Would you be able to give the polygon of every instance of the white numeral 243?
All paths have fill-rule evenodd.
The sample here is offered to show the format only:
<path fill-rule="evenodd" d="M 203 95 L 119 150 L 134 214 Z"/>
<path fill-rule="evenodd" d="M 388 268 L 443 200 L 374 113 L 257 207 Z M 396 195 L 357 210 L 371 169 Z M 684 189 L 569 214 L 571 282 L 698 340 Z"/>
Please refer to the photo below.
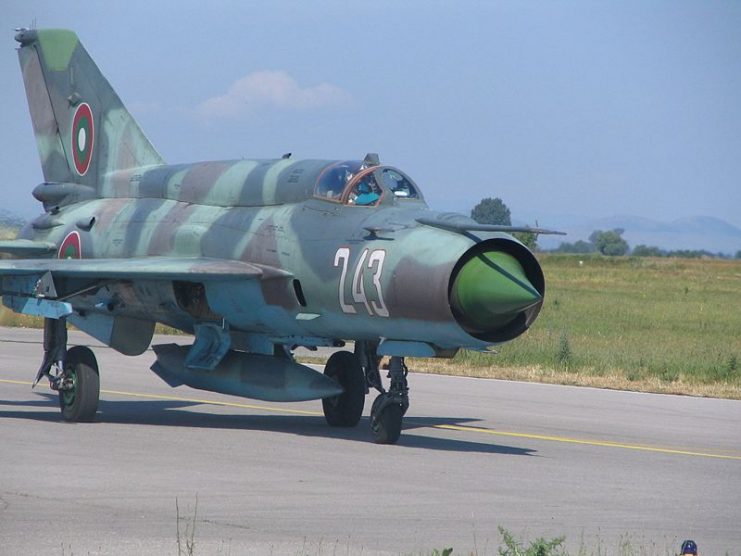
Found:
<path fill-rule="evenodd" d="M 389 313 L 384 301 L 381 283 L 381 278 L 386 252 L 382 250 L 374 250 L 364 249 L 359 258 L 354 270 L 351 289 L 352 295 L 352 303 L 348 303 L 345 294 L 345 286 L 348 275 L 348 268 L 351 250 L 347 247 L 342 247 L 337 250 L 334 260 L 334 267 L 341 267 L 341 273 L 339 283 L 339 303 L 343 312 L 349 314 L 357 314 L 354 304 L 363 304 L 369 315 L 374 315 L 382 317 L 388 317 Z M 372 271 L 372 283 L 375 290 L 375 299 L 368 300 L 365 289 L 364 277 L 366 269 Z"/>

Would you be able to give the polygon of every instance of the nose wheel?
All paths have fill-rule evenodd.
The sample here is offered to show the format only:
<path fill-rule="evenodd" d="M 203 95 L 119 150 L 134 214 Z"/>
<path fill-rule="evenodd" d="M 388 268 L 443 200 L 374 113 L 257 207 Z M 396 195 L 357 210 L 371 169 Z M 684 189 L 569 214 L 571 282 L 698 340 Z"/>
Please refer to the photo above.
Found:
<path fill-rule="evenodd" d="M 391 357 L 388 375 L 391 381 L 389 391 L 383 391 L 375 399 L 371 409 L 370 423 L 375 442 L 379 444 L 395 444 L 400 437 L 403 417 L 409 406 L 408 387 L 407 378 L 408 370 L 402 357 Z"/>
<path fill-rule="evenodd" d="M 404 413 L 403 406 L 399 403 L 394 401 L 390 394 L 386 393 L 382 393 L 376 397 L 372 406 L 371 413 L 371 421 L 370 426 L 376 443 L 381 444 L 393 444 L 397 442 L 401 434 L 402 420 Z"/>

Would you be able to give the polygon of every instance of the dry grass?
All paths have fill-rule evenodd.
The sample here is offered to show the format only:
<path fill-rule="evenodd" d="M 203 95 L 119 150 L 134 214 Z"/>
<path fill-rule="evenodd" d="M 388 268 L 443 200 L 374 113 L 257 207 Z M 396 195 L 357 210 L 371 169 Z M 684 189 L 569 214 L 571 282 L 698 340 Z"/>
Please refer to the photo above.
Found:
<path fill-rule="evenodd" d="M 0 326 L 9 327 L 34 328 L 43 328 L 43 318 L 32 316 L 15 313 L 6 307 L 4 306 L 0 306 Z"/>
<path fill-rule="evenodd" d="M 603 374 L 593 374 L 587 370 L 583 372 L 569 372 L 552 367 L 546 368 L 538 366 L 512 367 L 485 367 L 466 364 L 453 363 L 448 360 L 427 359 L 429 360 L 416 360 L 411 363 L 410 371 L 434 374 L 520 381 L 592 387 L 619 390 L 733 399 L 741 399 L 741 385 L 723 382 L 706 384 L 700 383 L 688 383 L 681 380 L 666 382 L 657 377 L 650 377 L 629 381 L 621 371 Z"/>

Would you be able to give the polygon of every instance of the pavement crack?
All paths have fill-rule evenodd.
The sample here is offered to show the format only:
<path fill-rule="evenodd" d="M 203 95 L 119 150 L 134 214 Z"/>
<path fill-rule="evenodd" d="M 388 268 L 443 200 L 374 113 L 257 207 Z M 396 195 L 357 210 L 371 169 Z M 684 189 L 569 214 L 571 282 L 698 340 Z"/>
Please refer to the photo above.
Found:
<path fill-rule="evenodd" d="M 1 499 L 4 496 L 9 496 L 14 497 L 34 499 L 41 500 L 54 500 L 54 498 L 27 493 L 14 491 L 4 491 L 0 496 Z"/>
<path fill-rule="evenodd" d="M 229 528 L 232 528 L 244 530 L 249 530 L 253 529 L 250 526 L 237 523 L 234 523 L 223 521 L 207 519 L 199 519 L 196 521 L 206 524 L 221 526 Z"/>

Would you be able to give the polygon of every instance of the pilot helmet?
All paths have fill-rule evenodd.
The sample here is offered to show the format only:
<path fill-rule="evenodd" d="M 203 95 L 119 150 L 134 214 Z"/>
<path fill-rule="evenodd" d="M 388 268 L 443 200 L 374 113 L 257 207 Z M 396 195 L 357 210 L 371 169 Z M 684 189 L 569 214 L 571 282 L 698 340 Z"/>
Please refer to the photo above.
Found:
<path fill-rule="evenodd" d="M 686 540 L 682 543 L 680 555 L 697 555 L 698 553 L 697 547 L 696 543 L 692 540 Z"/>

